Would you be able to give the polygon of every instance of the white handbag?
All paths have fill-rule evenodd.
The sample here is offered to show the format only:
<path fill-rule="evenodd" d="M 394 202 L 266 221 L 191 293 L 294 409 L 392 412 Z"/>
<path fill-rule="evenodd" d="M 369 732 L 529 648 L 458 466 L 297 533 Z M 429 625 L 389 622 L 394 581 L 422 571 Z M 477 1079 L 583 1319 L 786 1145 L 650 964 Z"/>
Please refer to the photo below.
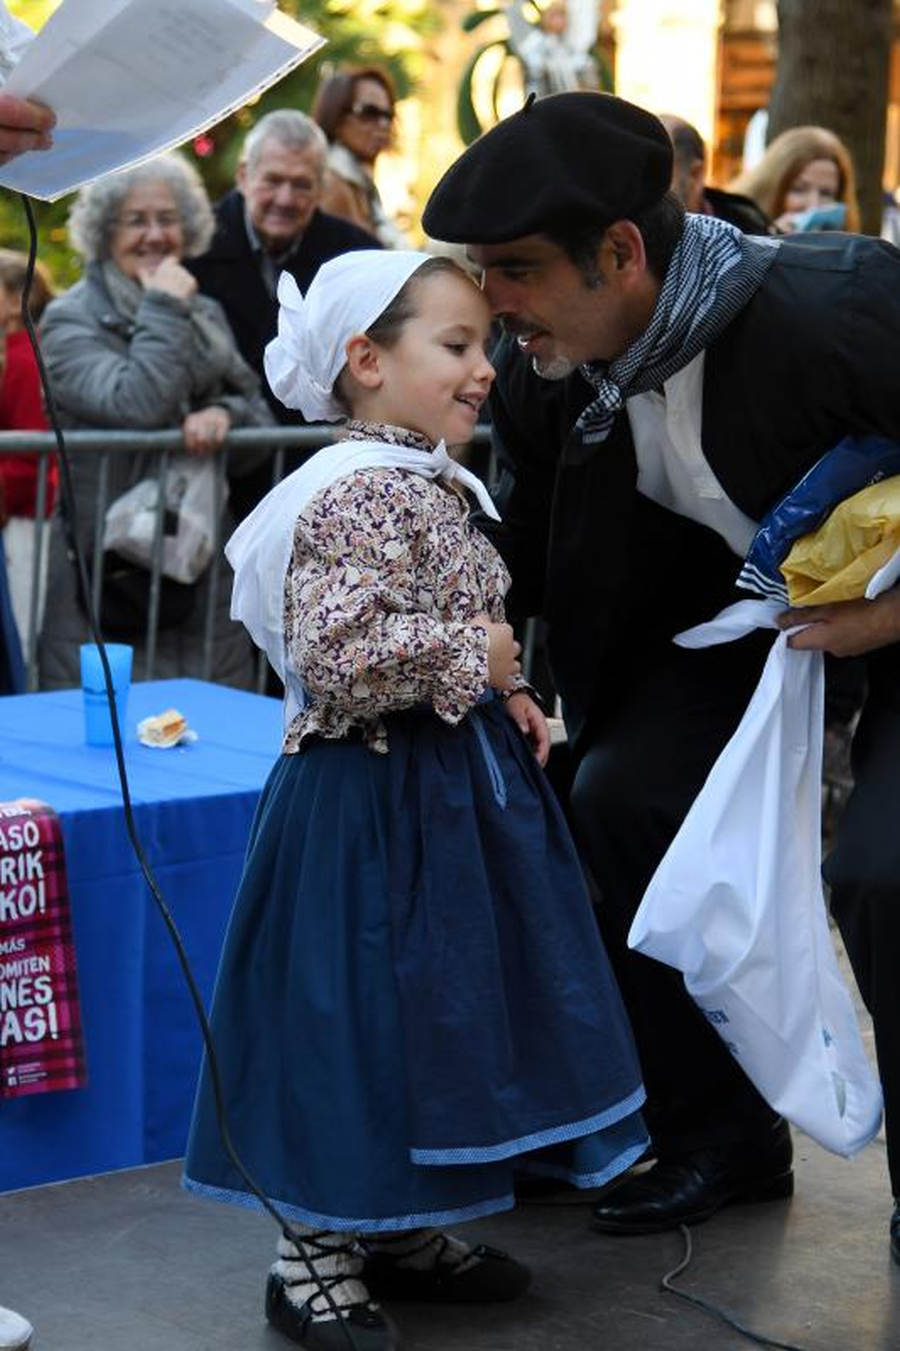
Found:
<path fill-rule="evenodd" d="M 720 755 L 646 891 L 629 933 L 629 946 L 683 971 L 686 988 L 769 1104 L 830 1151 L 851 1156 L 872 1139 L 881 1124 L 882 1090 L 863 1047 L 852 998 L 841 976 L 828 926 L 820 872 L 820 831 L 824 680 L 822 652 L 789 649 L 785 632 L 778 635 L 741 724 Z M 779 601 L 743 601 L 723 611 L 715 620 L 677 636 L 680 646 L 697 648 L 735 639 L 758 627 L 775 627 L 775 615 L 785 608 Z"/>
<path fill-rule="evenodd" d="M 166 472 L 161 571 L 163 575 L 181 583 L 189 584 L 198 580 L 212 559 L 216 537 L 216 467 L 213 459 L 181 455 L 172 459 Z M 159 491 L 159 477 L 149 477 L 141 480 L 115 500 L 106 511 L 103 547 L 149 570 L 152 566 Z M 227 494 L 227 479 L 222 483 L 223 503 Z"/>

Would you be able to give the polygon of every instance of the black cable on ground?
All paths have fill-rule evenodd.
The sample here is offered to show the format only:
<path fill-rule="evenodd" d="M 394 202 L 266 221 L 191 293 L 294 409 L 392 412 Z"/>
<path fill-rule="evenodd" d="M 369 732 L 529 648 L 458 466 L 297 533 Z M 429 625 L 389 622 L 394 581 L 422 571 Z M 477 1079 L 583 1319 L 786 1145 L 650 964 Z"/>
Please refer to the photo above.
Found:
<path fill-rule="evenodd" d="M 700 1297 L 674 1287 L 672 1281 L 686 1269 L 692 1260 L 693 1250 L 691 1234 L 689 1228 L 683 1224 L 678 1226 L 684 1241 L 684 1254 L 681 1261 L 677 1266 L 662 1277 L 660 1283 L 661 1289 L 689 1302 L 718 1319 L 747 1339 L 760 1346 L 776 1348 L 780 1351 L 807 1351 L 804 1348 L 756 1333 L 741 1323 L 726 1311 Z"/>
<path fill-rule="evenodd" d="M 63 503 L 70 523 L 76 562 L 91 636 L 98 649 L 103 673 L 113 732 L 114 749 L 121 790 L 126 830 L 135 856 L 171 939 L 189 991 L 205 1047 L 215 1102 L 218 1128 L 224 1150 L 248 1188 L 279 1227 L 284 1237 L 293 1243 L 314 1284 L 339 1324 L 352 1351 L 359 1351 L 358 1345 L 330 1292 L 300 1248 L 288 1222 L 247 1171 L 234 1146 L 228 1126 L 216 1053 L 207 1017 L 180 934 L 147 858 L 135 824 L 116 704 L 107 654 L 93 606 L 91 589 L 84 557 L 78 539 L 77 514 L 68 454 L 58 414 L 29 307 L 37 254 L 37 229 L 30 198 L 20 193 L 29 229 L 29 252 L 22 302 L 22 317 L 37 364 L 48 416 L 54 432 L 58 449 Z"/>

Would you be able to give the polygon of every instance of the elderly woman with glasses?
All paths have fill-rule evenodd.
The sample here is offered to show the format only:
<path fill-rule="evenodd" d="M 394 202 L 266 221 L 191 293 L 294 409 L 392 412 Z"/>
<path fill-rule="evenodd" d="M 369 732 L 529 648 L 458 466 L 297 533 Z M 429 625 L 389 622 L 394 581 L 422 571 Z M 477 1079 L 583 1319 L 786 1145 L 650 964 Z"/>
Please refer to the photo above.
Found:
<path fill-rule="evenodd" d="M 328 78 L 320 85 L 311 114 L 326 135 L 329 147 L 321 206 L 324 211 L 347 219 L 367 230 L 387 248 L 404 247 L 406 242 L 399 228 L 387 215 L 374 180 L 374 167 L 377 156 L 391 144 L 395 115 L 395 93 L 389 76 L 375 66 L 348 70 Z"/>
<path fill-rule="evenodd" d="M 224 313 L 216 301 L 201 294 L 181 259 L 201 253 L 213 233 L 213 216 L 197 170 L 173 153 L 83 188 L 69 217 L 69 238 L 88 263 L 82 280 L 48 306 L 41 326 L 42 346 L 53 393 L 63 424 L 69 428 L 147 431 L 179 428 L 187 457 L 211 457 L 221 452 L 229 429 L 267 425 L 273 422 L 256 375 L 240 356 Z M 211 670 L 204 652 L 212 564 L 192 586 L 163 577 L 154 677 L 203 676 L 243 687 L 253 684 L 252 656 L 240 627 L 230 622 L 226 580 L 215 588 Z M 39 645 L 40 676 L 45 688 L 79 683 L 79 644 L 88 638 L 73 556 L 74 526 L 64 510 L 51 527 L 48 615 Z M 135 675 L 145 674 L 143 644 L 150 593 L 150 571 L 104 551 L 101 620 L 105 636 L 135 643 Z M 90 555 L 102 486 L 100 455 L 84 451 L 72 453 L 78 542 Z M 157 452 L 110 451 L 104 497 L 108 505 L 137 483 L 158 473 Z M 229 475 L 253 471 L 266 451 L 229 451 Z M 220 534 L 226 539 L 233 524 L 225 511 Z M 103 541 L 97 540 L 95 561 L 99 564 Z"/>

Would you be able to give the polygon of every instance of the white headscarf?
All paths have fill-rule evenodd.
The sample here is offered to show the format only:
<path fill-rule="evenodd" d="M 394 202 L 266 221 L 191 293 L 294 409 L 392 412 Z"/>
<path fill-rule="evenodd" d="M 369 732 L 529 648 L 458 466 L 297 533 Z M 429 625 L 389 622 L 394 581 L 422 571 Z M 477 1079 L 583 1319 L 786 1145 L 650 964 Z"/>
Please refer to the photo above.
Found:
<path fill-rule="evenodd" d="M 321 450 L 270 491 L 238 527 L 225 546 L 225 554 L 235 573 L 230 610 L 231 618 L 244 624 L 256 645 L 266 652 L 270 663 L 285 685 L 284 721 L 285 729 L 308 701 L 302 682 L 292 667 L 285 643 L 284 616 L 284 583 L 291 556 L 295 524 L 306 504 L 326 487 L 342 477 L 370 468 L 397 468 L 430 479 L 454 480 L 474 493 L 483 511 L 495 521 L 501 519 L 481 480 L 449 457 L 443 441 L 431 452 L 383 443 L 350 441 Z"/>
<path fill-rule="evenodd" d="M 366 332 L 430 255 L 409 250 L 382 250 L 373 249 L 347 252 L 321 265 L 304 298 L 291 274 L 283 270 L 278 283 L 279 316 L 277 336 L 265 347 L 264 368 L 271 388 L 285 406 L 300 410 L 308 421 L 338 421 L 347 415 L 333 394 L 333 385 L 346 363 L 346 344 L 353 336 Z"/>

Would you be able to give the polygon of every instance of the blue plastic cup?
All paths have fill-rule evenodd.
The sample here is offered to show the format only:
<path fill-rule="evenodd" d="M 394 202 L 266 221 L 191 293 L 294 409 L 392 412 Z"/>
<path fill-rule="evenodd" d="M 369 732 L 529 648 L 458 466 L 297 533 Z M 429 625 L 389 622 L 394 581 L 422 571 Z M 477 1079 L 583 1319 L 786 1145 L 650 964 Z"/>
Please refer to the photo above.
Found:
<path fill-rule="evenodd" d="M 112 723 L 99 650 L 95 644 L 82 644 L 80 650 L 81 680 L 83 695 L 86 744 L 96 746 L 112 746 L 114 742 Z M 118 721 L 123 740 L 128 696 L 131 680 L 133 648 L 126 644 L 106 643 L 105 648 L 115 694 Z"/>

